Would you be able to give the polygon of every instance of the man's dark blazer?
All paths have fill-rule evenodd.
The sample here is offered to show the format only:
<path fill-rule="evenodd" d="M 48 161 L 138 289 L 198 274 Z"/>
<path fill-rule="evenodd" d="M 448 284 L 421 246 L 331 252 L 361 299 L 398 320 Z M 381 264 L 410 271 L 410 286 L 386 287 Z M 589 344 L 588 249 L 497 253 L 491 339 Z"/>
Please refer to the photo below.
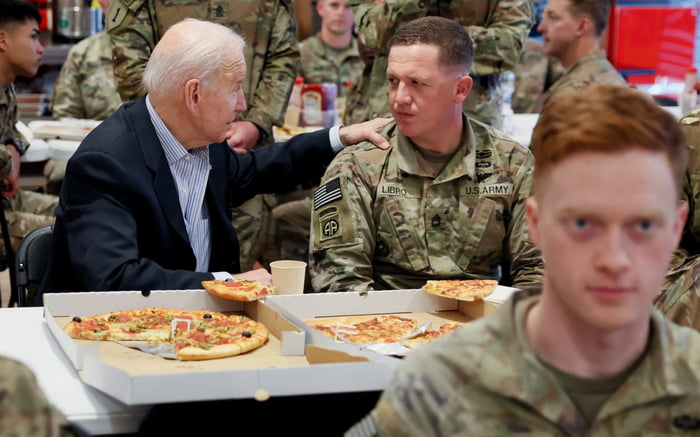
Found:
<path fill-rule="evenodd" d="M 176 188 L 169 166 L 146 109 L 145 99 L 123 105 L 115 114 L 103 122 L 89 134 L 69 161 L 56 213 L 51 259 L 40 292 L 178 289 L 200 289 L 200 281 L 213 279 L 212 273 L 195 273 L 196 259 L 189 242 Z M 283 191 L 313 177 L 320 177 L 333 156 L 327 130 L 295 137 L 286 143 L 268 145 L 240 157 L 224 143 L 209 145 L 211 169 L 205 195 L 211 234 L 211 254 L 209 271 L 225 271 L 236 273 L 240 271 L 238 239 L 231 223 L 231 207 L 239 205 L 257 194 Z"/>

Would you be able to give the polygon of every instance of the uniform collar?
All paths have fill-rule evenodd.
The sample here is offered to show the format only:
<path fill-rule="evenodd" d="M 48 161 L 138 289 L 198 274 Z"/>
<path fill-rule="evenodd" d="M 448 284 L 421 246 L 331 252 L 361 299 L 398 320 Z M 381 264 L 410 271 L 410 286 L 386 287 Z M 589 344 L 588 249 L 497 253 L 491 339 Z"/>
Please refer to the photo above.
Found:
<path fill-rule="evenodd" d="M 440 183 L 445 182 L 462 177 L 465 175 L 470 179 L 474 180 L 475 170 L 476 153 L 475 135 L 470 121 L 466 115 L 462 114 L 463 125 L 462 138 L 462 143 L 451 159 L 439 175 L 435 178 L 434 183 Z M 418 163 L 419 153 L 416 149 L 417 146 L 407 137 L 399 132 L 397 136 L 397 142 L 395 146 L 398 152 L 398 166 L 401 171 L 410 174 L 425 177 L 430 177 L 420 170 Z"/>

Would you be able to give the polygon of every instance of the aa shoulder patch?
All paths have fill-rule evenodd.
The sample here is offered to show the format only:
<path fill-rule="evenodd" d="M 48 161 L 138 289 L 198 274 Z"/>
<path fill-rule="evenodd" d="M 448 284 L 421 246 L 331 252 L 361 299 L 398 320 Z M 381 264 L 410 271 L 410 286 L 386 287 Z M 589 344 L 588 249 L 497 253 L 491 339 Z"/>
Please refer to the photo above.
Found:
<path fill-rule="evenodd" d="M 328 182 L 314 191 L 313 205 L 313 209 L 316 210 L 332 202 L 343 198 L 339 178 L 337 178 Z"/>
<path fill-rule="evenodd" d="M 337 207 L 330 207 L 319 213 L 319 241 L 323 242 L 327 240 L 342 236 L 341 218 Z"/>

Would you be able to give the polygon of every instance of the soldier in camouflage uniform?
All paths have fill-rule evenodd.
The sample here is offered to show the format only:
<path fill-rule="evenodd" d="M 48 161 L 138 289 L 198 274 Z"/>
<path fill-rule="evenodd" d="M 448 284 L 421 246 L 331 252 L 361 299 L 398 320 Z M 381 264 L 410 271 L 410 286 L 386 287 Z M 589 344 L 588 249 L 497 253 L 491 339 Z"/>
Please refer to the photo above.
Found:
<path fill-rule="evenodd" d="M 566 71 L 538 100 L 536 112 L 540 112 L 550 96 L 576 91 L 595 83 L 623 86 L 628 86 L 625 80 L 606 58 L 605 52 L 599 49 L 601 36 L 606 26 L 610 7 L 610 0 L 549 0 L 545 8 L 545 15 L 538 28 L 544 39 L 544 51 L 559 60 Z M 576 32 L 581 32 L 580 37 L 574 36 Z"/>
<path fill-rule="evenodd" d="M 677 202 L 685 164 L 685 144 L 673 117 L 640 93 L 618 86 L 595 86 L 583 92 L 554 97 L 545 108 L 533 136 L 532 148 L 537 164 L 534 177 L 534 197 L 528 200 L 527 214 L 530 233 L 547 261 L 541 289 L 515 292 L 494 315 L 475 322 L 412 352 L 404 361 L 372 412 L 351 430 L 346 436 L 383 435 L 535 435 L 562 436 L 697 435 L 700 425 L 700 333 L 668 321 L 650 304 L 663 282 L 667 263 L 680 237 L 687 207 Z"/>
<path fill-rule="evenodd" d="M 511 104 L 514 113 L 535 113 L 539 110 L 538 103 L 543 93 L 547 90 L 564 74 L 565 70 L 557 59 L 545 53 L 542 43 L 532 38 L 528 38 L 521 59 L 513 70 L 516 80 Z"/>
<path fill-rule="evenodd" d="M 680 124 L 688 142 L 689 152 L 688 168 L 681 197 L 689 206 L 689 213 L 684 232 L 679 248 L 673 255 L 664 290 L 656 297 L 655 304 L 664 314 L 667 318 L 681 325 L 692 327 L 700 331 L 700 109 L 696 109 L 681 119 Z"/>
<path fill-rule="evenodd" d="M 321 19 L 321 29 L 319 33 L 304 40 L 299 45 L 301 56 L 301 73 L 305 83 L 335 83 L 338 87 L 338 97 L 345 97 L 346 82 L 355 82 L 362 72 L 364 63 L 360 57 L 356 39 L 352 33 L 354 24 L 352 12 L 346 0 L 319 0 L 315 6 Z M 278 258 L 295 260 L 308 261 L 310 216 L 312 188 L 306 188 L 281 196 L 279 205 L 272 210 L 275 230 L 275 247 L 279 248 Z M 310 279 L 304 282 L 310 290 Z"/>
<path fill-rule="evenodd" d="M 54 407 L 50 404 L 38 385 L 35 377 L 31 370 L 23 364 L 10 358 L 0 357 L 0 406 L 0 436 L 72 436 L 74 433 L 64 416 Z"/>
<path fill-rule="evenodd" d="M 0 38 L 4 45 L 4 50 L 0 50 L 0 79 L 6 82 L 0 82 L 0 179 L 0 194 L 10 199 L 10 209 L 5 211 L 12 245 L 15 250 L 23 238 L 31 229 L 54 223 L 53 212 L 58 202 L 57 197 L 19 189 L 20 157 L 29 145 L 27 141 L 15 127 L 18 120 L 18 109 L 13 80 L 19 75 L 30 77 L 35 75 L 40 65 L 43 48 L 39 40 L 38 22 L 42 19 L 35 7 L 27 2 L 15 0 L 0 0 Z M 4 245 L 0 251 L 5 252 Z"/>
<path fill-rule="evenodd" d="M 473 89 L 463 105 L 464 110 L 472 117 L 497 127 L 501 125 L 501 106 L 503 102 L 503 93 L 500 88 L 500 73 L 514 68 L 521 54 L 525 40 L 533 21 L 532 0 L 406 0 L 386 1 L 351 0 L 361 52 L 366 62 L 366 67 L 359 81 L 350 89 L 344 120 L 346 124 L 387 115 L 390 111 L 387 95 L 387 42 L 398 26 L 415 18 L 431 15 L 441 16 L 455 20 L 468 31 L 475 45 L 475 57 L 471 72 L 474 82 Z"/>
<path fill-rule="evenodd" d="M 392 144 L 391 150 L 377 150 L 365 143 L 340 152 L 326 171 L 321 187 L 315 192 L 312 215 L 310 268 L 314 291 L 330 291 L 419 288 L 429 279 L 499 278 L 502 264 L 504 282 L 518 285 L 539 284 L 542 262 L 538 250 L 529 242 L 524 221 L 524 201 L 529 194 L 533 160 L 528 150 L 482 123 L 472 120 L 463 113 L 461 103 L 467 97 L 472 80 L 468 74 L 472 56 L 471 40 L 463 27 L 448 19 L 431 16 L 406 23 L 391 40 L 387 74 L 390 79 L 389 96 L 395 121 L 380 131 Z"/>
<path fill-rule="evenodd" d="M 103 31 L 82 40 L 71 48 L 57 78 L 52 96 L 50 109 L 54 118 L 70 118 L 104 120 L 120 107 L 121 101 L 117 88 L 112 65 L 111 40 L 107 32 Z M 49 159 L 44 169 L 44 174 L 46 178 L 46 192 L 53 194 L 59 194 L 61 184 L 65 174 L 66 162 Z M 109 0 L 100 0 L 100 6 L 106 16 Z"/>
<path fill-rule="evenodd" d="M 360 56 L 357 41 L 352 32 L 354 23 L 352 11 L 349 6 L 347 0 L 317 0 L 316 9 L 321 19 L 321 28 L 318 34 L 308 37 L 299 44 L 301 59 L 301 75 L 306 83 L 337 83 L 339 96 L 344 96 L 347 82 L 355 82 L 361 74 L 364 67 L 364 62 Z"/>
<path fill-rule="evenodd" d="M 112 36 L 114 69 L 122 101 L 132 101 L 144 94 L 141 79 L 146 63 L 154 46 L 171 25 L 187 17 L 197 18 L 225 25 L 244 37 L 246 41 L 245 60 L 248 67 L 243 89 L 248 109 L 239 114 L 228 138 L 229 145 L 241 154 L 251 148 L 269 143 L 272 139 L 272 124 L 281 126 L 292 86 L 299 70 L 299 56 L 295 21 L 290 0 L 259 0 L 243 1 L 215 0 L 203 3 L 184 0 L 112 0 L 106 19 L 107 32 Z M 265 231 L 271 219 L 269 204 L 274 204 L 274 198 L 257 196 L 233 211 L 233 223 L 240 239 L 242 268 L 251 267 L 264 251 L 269 236 Z M 252 240 L 257 235 L 264 235 L 263 240 Z M 280 187 L 281 192 L 293 187 Z"/>

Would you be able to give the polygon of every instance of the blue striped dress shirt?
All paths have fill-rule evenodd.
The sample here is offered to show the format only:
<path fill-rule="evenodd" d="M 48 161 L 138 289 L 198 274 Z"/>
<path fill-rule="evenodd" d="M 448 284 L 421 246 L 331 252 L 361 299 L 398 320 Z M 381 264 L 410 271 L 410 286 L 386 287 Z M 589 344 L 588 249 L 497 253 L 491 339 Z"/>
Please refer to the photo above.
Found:
<path fill-rule="evenodd" d="M 204 196 L 211 167 L 209 160 L 209 150 L 208 145 L 200 147 L 187 151 L 168 129 L 153 107 L 150 101 L 150 96 L 146 96 L 146 105 L 150 118 L 163 149 L 176 185 L 181 209 L 190 243 L 197 260 L 196 272 L 208 272 L 211 248 L 209 218 Z"/>

